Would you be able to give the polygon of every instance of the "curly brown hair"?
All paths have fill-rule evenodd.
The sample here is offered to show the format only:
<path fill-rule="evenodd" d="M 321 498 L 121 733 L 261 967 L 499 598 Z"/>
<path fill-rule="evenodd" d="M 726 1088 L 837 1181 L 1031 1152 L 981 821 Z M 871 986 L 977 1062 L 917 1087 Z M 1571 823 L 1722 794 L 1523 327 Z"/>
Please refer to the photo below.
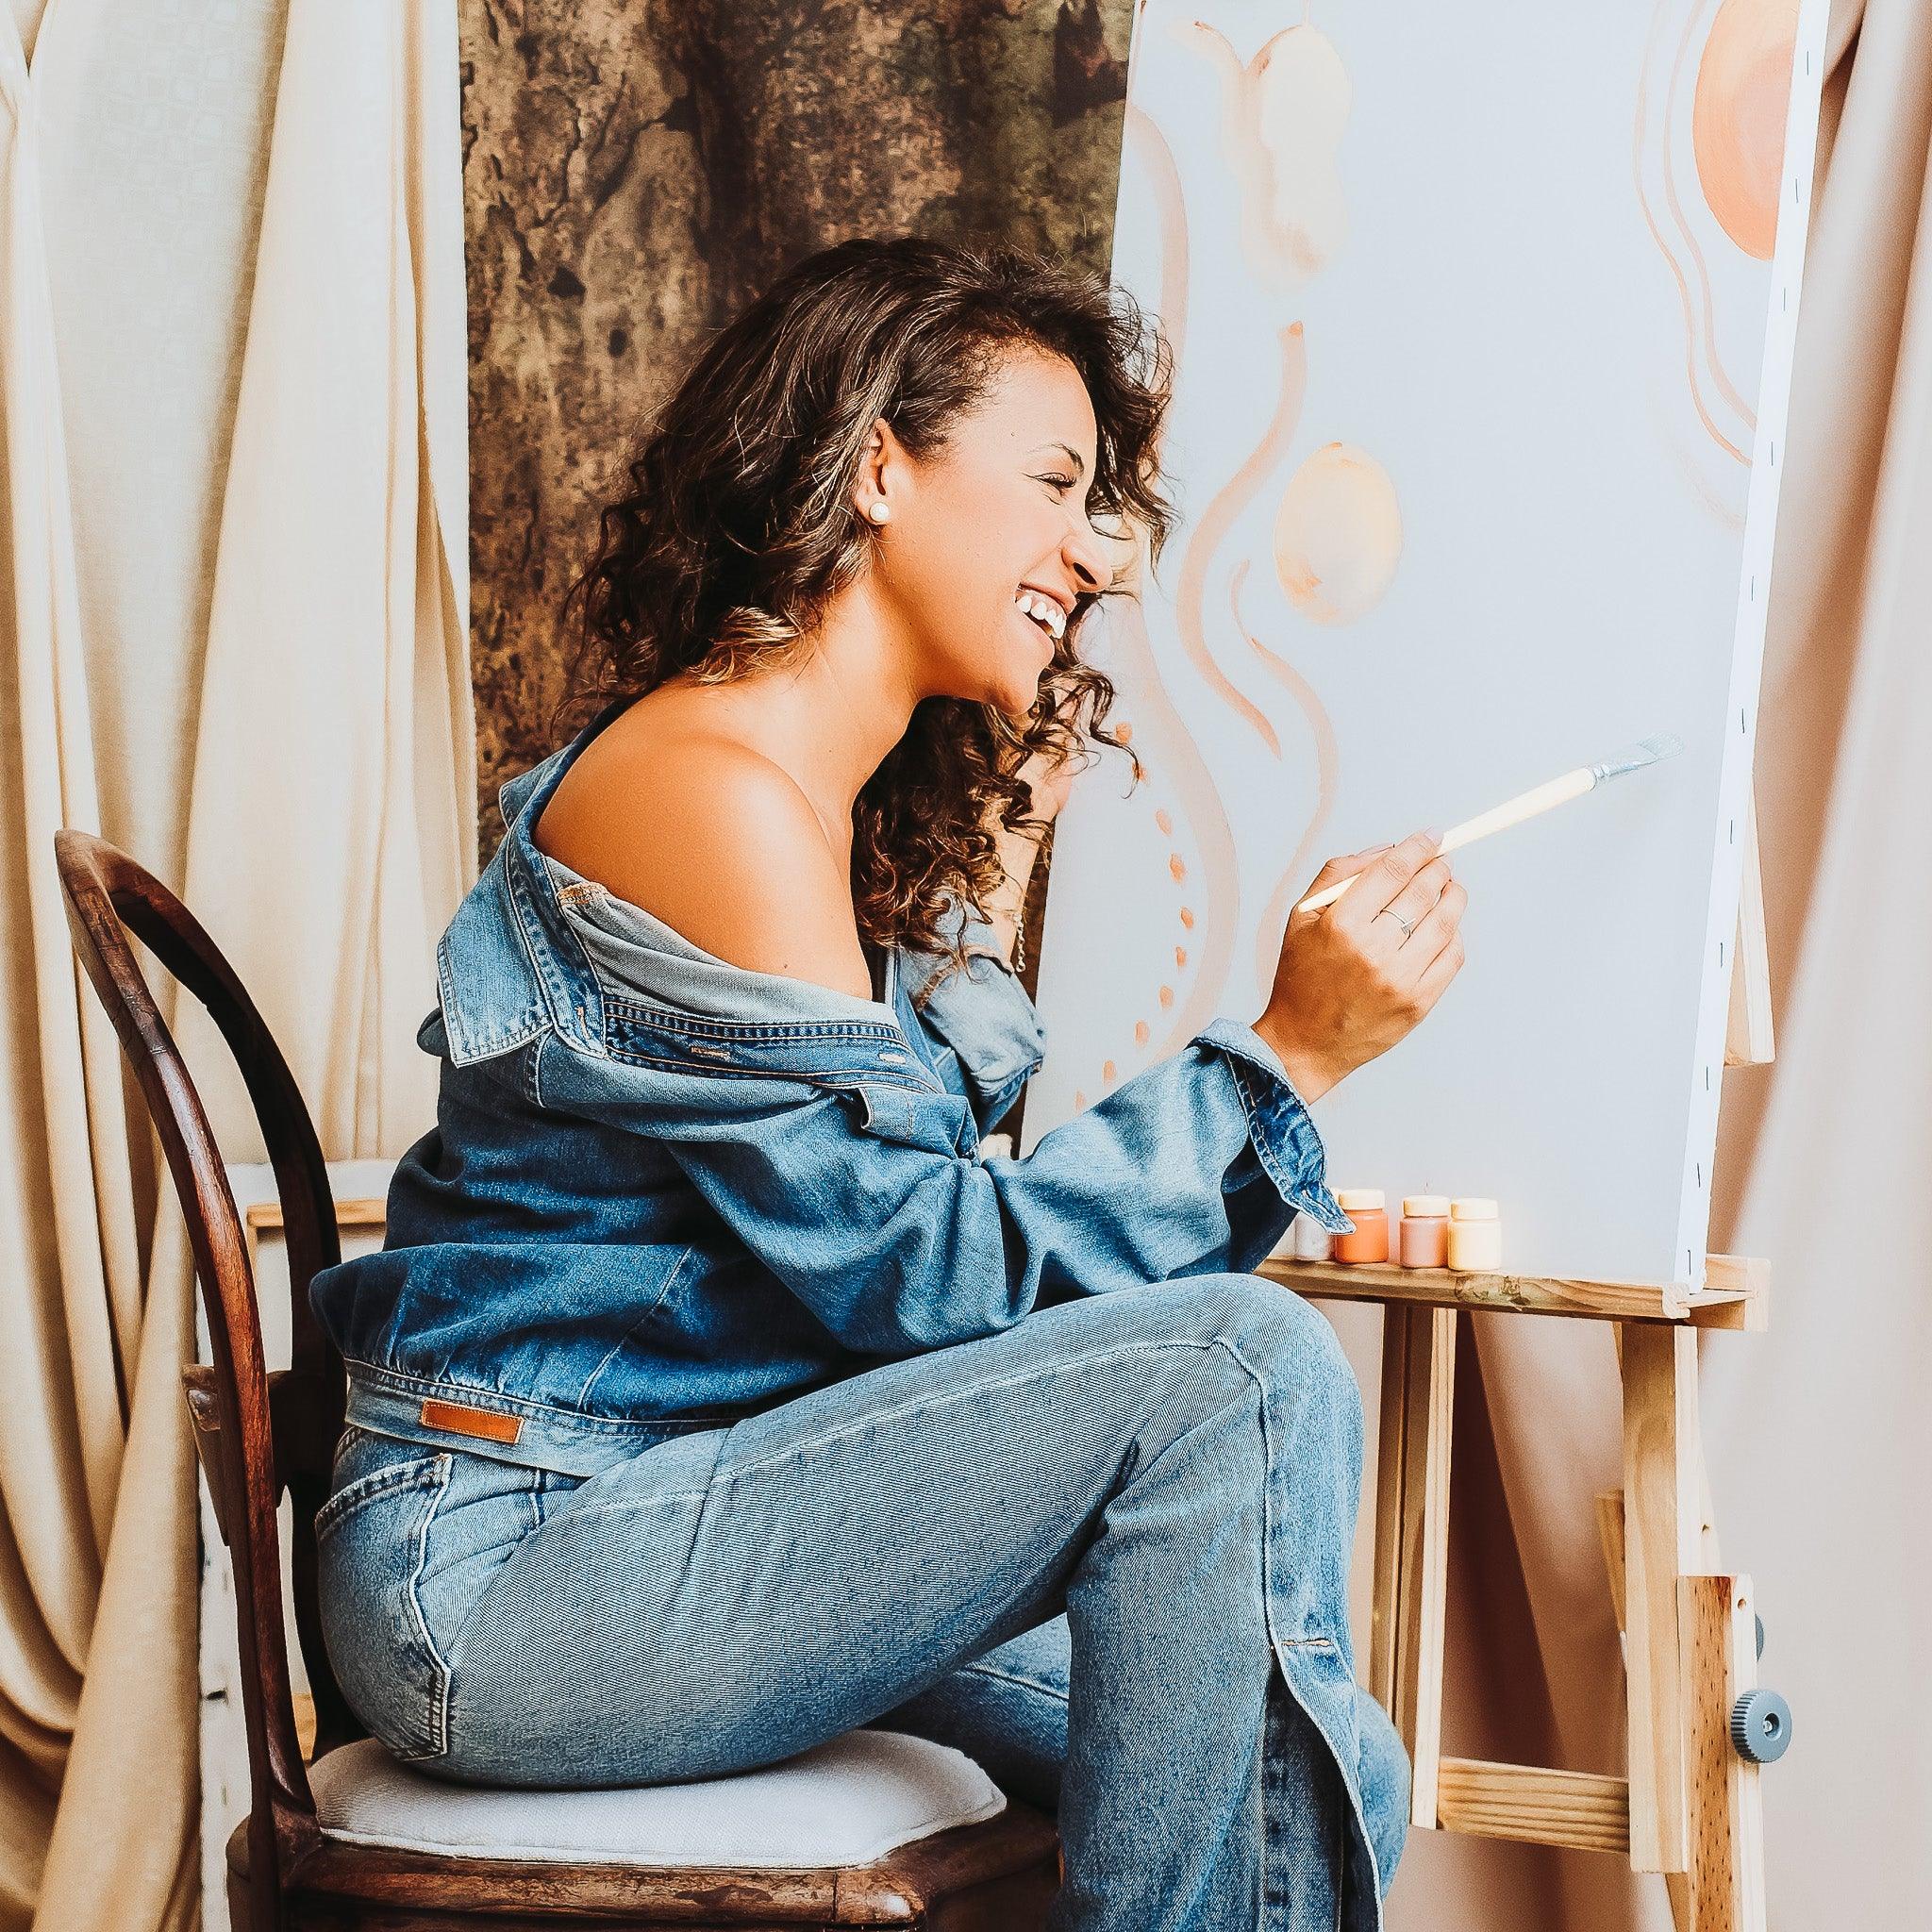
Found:
<path fill-rule="evenodd" d="M 943 450 L 954 422 L 985 394 L 1006 353 L 1027 347 L 1064 357 L 1083 377 L 1098 426 L 1091 507 L 1157 561 L 1175 516 L 1161 490 L 1157 444 L 1172 385 L 1172 355 L 1165 337 L 1126 291 L 1052 258 L 1003 243 L 966 244 L 906 236 L 851 239 L 798 261 L 710 341 L 643 433 L 627 464 L 628 491 L 602 509 L 597 548 L 563 601 L 582 603 L 582 630 L 552 729 L 572 730 L 613 699 L 642 695 L 675 674 L 724 683 L 805 652 L 828 601 L 865 567 L 868 532 L 850 497 L 873 424 L 884 418 L 915 458 Z M 1084 738 L 1126 752 L 1137 783 L 1141 761 L 1105 723 L 1115 688 L 1074 649 L 1081 621 L 1100 595 L 1121 594 L 1119 572 L 1108 590 L 1079 595 L 1024 724 L 990 704 L 937 695 L 924 699 L 855 802 L 851 882 L 858 931 L 876 945 L 908 944 L 962 962 L 947 902 L 963 900 L 982 916 L 1004 876 L 990 823 L 1038 835 L 1020 768 L 1033 752 L 1087 758 Z"/>

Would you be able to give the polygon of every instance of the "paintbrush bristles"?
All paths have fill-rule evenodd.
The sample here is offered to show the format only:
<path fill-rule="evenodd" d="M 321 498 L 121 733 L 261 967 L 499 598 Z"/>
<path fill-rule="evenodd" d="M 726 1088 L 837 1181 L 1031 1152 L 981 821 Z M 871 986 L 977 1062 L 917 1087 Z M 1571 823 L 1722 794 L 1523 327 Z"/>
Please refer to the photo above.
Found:
<path fill-rule="evenodd" d="M 1627 774 L 1680 753 L 1684 748 L 1681 741 L 1673 735 L 1665 734 L 1645 739 L 1613 758 L 1591 767 L 1593 778 L 1598 783 Z"/>

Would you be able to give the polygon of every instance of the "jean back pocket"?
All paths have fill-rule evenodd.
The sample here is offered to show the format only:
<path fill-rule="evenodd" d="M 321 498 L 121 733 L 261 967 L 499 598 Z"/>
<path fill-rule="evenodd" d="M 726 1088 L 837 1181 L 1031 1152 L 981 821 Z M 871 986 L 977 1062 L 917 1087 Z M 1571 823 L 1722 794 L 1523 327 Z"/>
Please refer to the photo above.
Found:
<path fill-rule="evenodd" d="M 419 1588 L 431 1522 L 453 1472 L 455 1455 L 351 1426 L 337 1449 L 333 1491 L 316 1514 L 318 1589 L 324 1642 L 341 1690 L 358 1718 L 401 1760 L 434 1758 L 446 1750 L 450 1671 L 424 1616 Z"/>

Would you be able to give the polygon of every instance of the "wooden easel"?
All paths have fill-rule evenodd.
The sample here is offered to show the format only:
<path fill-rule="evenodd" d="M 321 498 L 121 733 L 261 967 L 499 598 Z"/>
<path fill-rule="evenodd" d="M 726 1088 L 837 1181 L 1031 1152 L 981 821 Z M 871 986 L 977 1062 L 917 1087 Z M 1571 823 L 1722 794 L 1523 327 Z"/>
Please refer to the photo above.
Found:
<path fill-rule="evenodd" d="M 1646 1283 L 1478 1274 L 1268 1258 L 1257 1271 L 1312 1298 L 1376 1302 L 1385 1307 L 1370 1688 L 1394 1719 L 1413 1761 L 1412 1823 L 1419 1826 L 1627 1855 L 1633 1870 L 1665 1874 L 1678 1932 L 1763 1932 L 1766 1924 L 1758 1760 L 1783 1747 L 1752 1737 L 1757 1653 L 1756 1607 L 1748 1576 L 1722 1571 L 1698 1420 L 1697 1328 L 1763 1329 L 1767 1324 L 1768 1263 L 1711 1255 L 1703 1291 Z M 1446 1757 L 1441 1753 L 1452 1409 L 1457 1310 L 1464 1308 L 1613 1322 L 1623 1387 L 1623 1488 L 1596 1499 L 1611 1592 L 1624 1640 L 1628 1719 L 1628 1774 L 1617 1776 Z M 1762 1065 L 1773 1058 L 1772 1019 L 1755 812 L 1749 819 L 1724 1063 Z M 1733 1743 L 1734 1712 L 1745 1746 Z"/>

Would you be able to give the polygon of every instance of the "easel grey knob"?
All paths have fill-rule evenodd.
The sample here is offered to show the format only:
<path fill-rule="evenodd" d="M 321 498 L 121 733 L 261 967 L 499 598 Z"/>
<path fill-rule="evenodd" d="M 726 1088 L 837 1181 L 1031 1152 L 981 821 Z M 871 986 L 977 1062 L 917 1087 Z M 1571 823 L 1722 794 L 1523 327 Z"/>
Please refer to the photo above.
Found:
<path fill-rule="evenodd" d="M 1753 1763 L 1769 1763 L 1782 1757 L 1791 1741 L 1792 1716 L 1788 1703 L 1777 1691 L 1759 1686 L 1741 1694 L 1733 1707 L 1730 1719 L 1731 1739 L 1740 1755 Z"/>

